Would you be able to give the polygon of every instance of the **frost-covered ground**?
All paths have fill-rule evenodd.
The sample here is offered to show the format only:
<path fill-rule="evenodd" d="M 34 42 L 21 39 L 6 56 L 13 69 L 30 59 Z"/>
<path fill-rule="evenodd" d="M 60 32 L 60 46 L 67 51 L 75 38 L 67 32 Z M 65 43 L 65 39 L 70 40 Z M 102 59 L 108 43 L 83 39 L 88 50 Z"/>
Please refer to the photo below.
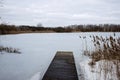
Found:
<path fill-rule="evenodd" d="M 26 34 L 8 35 L 1 35 L 0 38 L 0 45 L 17 48 L 19 48 L 22 53 L 23 54 L 9 54 L 11 53 L 0 54 L 0 80 L 41 80 L 50 63 L 54 56 L 57 51 L 73 51 L 74 55 L 75 55 L 75 59 L 78 75 L 80 79 L 81 80 L 98 80 L 97 78 L 101 77 L 101 80 L 103 76 L 101 76 L 97 75 L 97 71 L 91 72 L 91 70 L 92 70 L 88 64 L 88 62 L 89 58 L 83 55 L 82 55 L 84 50 L 89 49 L 87 50 L 92 50 L 93 48 L 93 46 L 91 40 L 89 36 L 92 35 L 97 35 L 107 37 L 105 36 L 113 35 L 113 33 L 103 33 L 99 32 L 101 33 L 36 33 Z M 82 39 L 84 38 L 79 38 L 79 36 L 83 37 L 85 36 L 88 38 Z M 116 37 L 120 35 L 120 33 L 116 33 Z M 95 70 L 97 70 L 96 68 Z"/>

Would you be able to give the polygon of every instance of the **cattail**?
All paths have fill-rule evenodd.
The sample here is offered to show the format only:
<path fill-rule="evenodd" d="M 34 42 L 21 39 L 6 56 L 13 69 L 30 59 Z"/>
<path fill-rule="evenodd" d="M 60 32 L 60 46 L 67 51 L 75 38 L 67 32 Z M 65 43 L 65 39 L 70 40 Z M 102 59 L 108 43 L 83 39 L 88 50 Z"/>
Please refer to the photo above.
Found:
<path fill-rule="evenodd" d="M 97 40 L 101 40 L 100 39 L 97 35 L 96 38 Z"/>
<path fill-rule="evenodd" d="M 94 35 L 93 38 L 93 42 L 95 42 L 96 41 Z"/>
<path fill-rule="evenodd" d="M 100 45 L 100 42 L 98 41 L 95 43 L 98 45 Z"/>
<path fill-rule="evenodd" d="M 111 37 L 110 35 L 110 41 L 114 40 L 113 39 L 112 35 Z"/>
<path fill-rule="evenodd" d="M 116 36 L 115 32 L 114 31 L 114 36 Z"/>
<path fill-rule="evenodd" d="M 107 48 L 111 48 L 110 47 L 108 43 L 107 41 Z"/>
<path fill-rule="evenodd" d="M 104 48 L 106 51 L 107 47 L 106 44 L 104 44 Z"/>
<path fill-rule="evenodd" d="M 109 41 L 109 38 L 106 37 L 106 41 Z"/>

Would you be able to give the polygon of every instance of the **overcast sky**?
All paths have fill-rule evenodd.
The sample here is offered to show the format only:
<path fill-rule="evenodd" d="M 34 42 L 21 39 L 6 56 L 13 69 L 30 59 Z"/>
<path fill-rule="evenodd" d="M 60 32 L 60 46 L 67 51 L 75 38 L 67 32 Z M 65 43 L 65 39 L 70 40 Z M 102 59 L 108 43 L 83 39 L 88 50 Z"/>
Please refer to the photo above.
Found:
<path fill-rule="evenodd" d="M 38 25 L 36 24 L 41 23 L 45 26 L 60 26 L 74 24 L 99 24 L 108 23 L 119 24 L 120 22 L 120 0 L 4 0 L 3 3 L 4 7 L 0 8 L 0 16 L 2 16 L 2 20 L 11 24 L 22 25 L 20 24 L 27 25 Z"/>

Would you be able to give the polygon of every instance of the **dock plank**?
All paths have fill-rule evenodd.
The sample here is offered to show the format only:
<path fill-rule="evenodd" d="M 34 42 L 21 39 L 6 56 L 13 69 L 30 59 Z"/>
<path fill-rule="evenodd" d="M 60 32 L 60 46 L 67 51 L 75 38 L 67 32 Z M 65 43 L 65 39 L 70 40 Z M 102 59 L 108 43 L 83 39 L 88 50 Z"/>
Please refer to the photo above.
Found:
<path fill-rule="evenodd" d="M 58 51 L 55 56 L 48 69 L 43 77 L 43 79 L 41 80 L 78 80 L 77 72 L 76 69 L 74 60 L 73 53 L 71 52 Z"/>

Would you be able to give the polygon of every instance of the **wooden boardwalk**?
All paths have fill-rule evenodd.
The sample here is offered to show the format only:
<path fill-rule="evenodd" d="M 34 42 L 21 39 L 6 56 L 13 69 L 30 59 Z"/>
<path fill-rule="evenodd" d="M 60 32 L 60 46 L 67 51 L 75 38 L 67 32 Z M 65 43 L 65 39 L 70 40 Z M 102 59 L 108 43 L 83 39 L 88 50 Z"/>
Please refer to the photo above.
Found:
<path fill-rule="evenodd" d="M 43 79 L 41 80 L 78 80 L 77 72 L 76 69 L 74 60 L 73 53 L 71 52 L 66 52 L 61 51 L 57 52 L 55 56 L 48 69 L 43 77 Z"/>

